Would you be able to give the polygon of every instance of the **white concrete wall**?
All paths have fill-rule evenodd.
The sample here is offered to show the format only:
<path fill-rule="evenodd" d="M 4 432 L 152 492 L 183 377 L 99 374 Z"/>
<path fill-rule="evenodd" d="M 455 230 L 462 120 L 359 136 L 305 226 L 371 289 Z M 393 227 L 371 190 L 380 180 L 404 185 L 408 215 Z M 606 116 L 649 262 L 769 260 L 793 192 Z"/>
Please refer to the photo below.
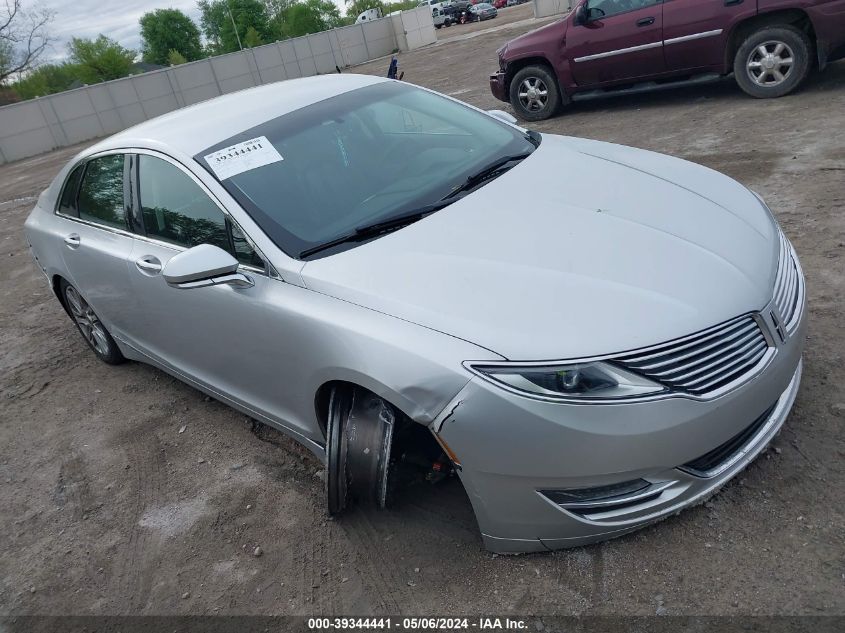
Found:
<path fill-rule="evenodd" d="M 534 18 L 540 18 L 565 13 L 571 10 L 572 0 L 534 0 Z"/>
<path fill-rule="evenodd" d="M 391 17 L 284 41 L 135 76 L 86 87 L 21 103 L 0 107 L 0 164 L 110 134 L 170 111 L 224 94 L 259 85 L 289 79 L 336 72 L 336 67 L 344 68 L 389 55 L 397 50 L 407 51 L 437 41 L 429 7 L 421 7 Z"/>
<path fill-rule="evenodd" d="M 404 11 L 391 17 L 400 50 L 412 50 L 433 43 L 437 40 L 430 7 L 422 6 L 408 11 Z"/>

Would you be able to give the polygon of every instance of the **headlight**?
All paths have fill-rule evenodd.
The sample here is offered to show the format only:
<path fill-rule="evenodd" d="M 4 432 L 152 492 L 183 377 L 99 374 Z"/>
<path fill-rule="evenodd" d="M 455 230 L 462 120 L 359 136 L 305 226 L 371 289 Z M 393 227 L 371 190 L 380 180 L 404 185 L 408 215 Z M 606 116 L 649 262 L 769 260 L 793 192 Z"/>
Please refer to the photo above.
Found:
<path fill-rule="evenodd" d="M 592 362 L 580 364 L 541 366 L 513 365 L 503 365 L 495 366 L 470 363 L 469 367 L 486 378 L 507 388 L 528 395 L 545 399 L 580 400 L 603 400 L 622 399 L 658 393 L 666 390 L 666 387 L 634 373 L 604 362 Z"/>

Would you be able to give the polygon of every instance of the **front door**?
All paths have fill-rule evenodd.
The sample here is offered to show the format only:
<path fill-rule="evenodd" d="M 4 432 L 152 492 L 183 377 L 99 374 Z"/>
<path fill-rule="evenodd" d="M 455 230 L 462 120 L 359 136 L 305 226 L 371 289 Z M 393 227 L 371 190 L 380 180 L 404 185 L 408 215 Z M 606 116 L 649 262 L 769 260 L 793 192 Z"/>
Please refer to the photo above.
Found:
<path fill-rule="evenodd" d="M 277 422 L 283 415 L 275 401 L 278 391 L 267 386 L 271 376 L 267 366 L 283 364 L 284 359 L 274 358 L 274 347 L 267 326 L 266 296 L 271 287 L 282 283 L 266 275 L 266 267 L 245 236 L 198 182 L 182 168 L 169 160 L 141 153 L 133 159 L 133 179 L 138 183 L 134 190 L 137 196 L 132 209 L 140 228 L 128 266 L 131 285 L 139 306 L 132 327 L 133 342 L 141 352 L 186 378 Z M 241 264 L 241 270 L 254 281 L 254 287 L 244 288 L 222 285 L 191 289 L 173 288 L 166 283 L 160 272 L 173 256 L 198 244 L 213 244 L 234 255 Z"/>
<path fill-rule="evenodd" d="M 579 86 L 597 85 L 618 81 L 631 80 L 664 72 L 665 66 L 663 51 L 663 4 L 661 0 L 586 0 L 586 20 L 584 24 L 569 26 L 566 38 L 566 50 L 572 65 L 574 79 Z"/>

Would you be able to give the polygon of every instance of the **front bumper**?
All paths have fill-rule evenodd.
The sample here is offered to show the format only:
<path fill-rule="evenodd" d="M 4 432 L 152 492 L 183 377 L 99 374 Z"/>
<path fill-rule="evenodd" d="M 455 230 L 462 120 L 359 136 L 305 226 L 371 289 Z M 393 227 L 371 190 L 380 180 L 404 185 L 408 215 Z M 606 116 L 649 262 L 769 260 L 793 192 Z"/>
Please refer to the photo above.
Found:
<path fill-rule="evenodd" d="M 490 75 L 489 79 L 491 92 L 495 98 L 501 101 L 508 102 L 507 90 L 505 80 L 505 72 L 499 71 Z"/>
<path fill-rule="evenodd" d="M 799 386 L 806 321 L 802 305 L 799 324 L 785 341 L 778 340 L 770 362 L 755 376 L 730 392 L 710 400 L 698 400 L 682 396 L 624 404 L 571 404 L 544 402 L 508 392 L 476 376 L 433 425 L 435 430 L 457 456 L 461 465 L 460 476 L 472 503 L 487 549 L 504 553 L 539 551 L 583 545 L 628 533 L 704 500 L 748 465 L 779 431 L 791 408 Z M 554 501 L 542 491 L 585 489 L 614 485 L 634 480 L 644 480 L 656 494 L 632 494 L 627 503 L 582 512 Z M 724 445 L 732 447 L 719 466 L 706 474 L 681 467 Z M 740 435 L 742 442 L 738 447 L 729 443 Z"/>

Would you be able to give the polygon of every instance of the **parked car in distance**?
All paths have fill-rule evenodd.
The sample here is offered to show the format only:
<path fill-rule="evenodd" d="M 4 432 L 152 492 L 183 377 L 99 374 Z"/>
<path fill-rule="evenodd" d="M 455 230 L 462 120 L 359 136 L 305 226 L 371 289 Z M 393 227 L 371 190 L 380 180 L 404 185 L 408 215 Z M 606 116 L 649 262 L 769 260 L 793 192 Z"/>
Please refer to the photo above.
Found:
<path fill-rule="evenodd" d="M 679 159 L 613 144 L 526 131 L 503 111 L 483 111 L 414 85 L 373 76 L 332 74 L 269 84 L 204 101 L 137 125 L 87 148 L 68 163 L 39 197 L 25 224 L 26 240 L 47 284 L 96 356 L 110 365 L 129 359 L 149 363 L 244 413 L 297 439 L 325 463 L 327 510 L 339 514 L 352 502 L 384 508 L 401 474 L 415 468 L 429 480 L 454 471 L 466 488 L 487 548 L 500 552 L 543 551 L 611 538 L 669 516 L 710 496 L 758 455 L 782 426 L 798 390 L 806 327 L 805 288 L 798 257 L 760 196 L 722 174 Z"/>
<path fill-rule="evenodd" d="M 492 5 L 486 2 L 481 2 L 470 7 L 469 11 L 472 15 L 474 21 L 481 21 L 494 18 L 498 15 L 498 10 Z"/>
<path fill-rule="evenodd" d="M 490 76 L 490 89 L 496 98 L 511 103 L 518 117 L 531 122 L 551 117 L 570 101 L 614 94 L 627 94 L 715 80 L 732 72 L 741 89 L 755 98 L 781 97 L 798 88 L 813 67 L 823 69 L 827 63 L 845 56 L 845 0 L 758 0 L 753 2 L 710 0 L 581 0 L 570 14 L 560 20 L 512 40 L 498 50 L 499 71 Z"/>
<path fill-rule="evenodd" d="M 492 4 L 497 10 L 500 9 L 505 8 L 507 5 L 507 0 L 495 0 Z"/>
<path fill-rule="evenodd" d="M 447 12 L 447 10 L 442 11 L 437 8 L 432 8 L 432 15 L 433 23 L 436 29 L 439 29 L 444 26 L 449 27 L 453 21 L 450 13 Z"/>

